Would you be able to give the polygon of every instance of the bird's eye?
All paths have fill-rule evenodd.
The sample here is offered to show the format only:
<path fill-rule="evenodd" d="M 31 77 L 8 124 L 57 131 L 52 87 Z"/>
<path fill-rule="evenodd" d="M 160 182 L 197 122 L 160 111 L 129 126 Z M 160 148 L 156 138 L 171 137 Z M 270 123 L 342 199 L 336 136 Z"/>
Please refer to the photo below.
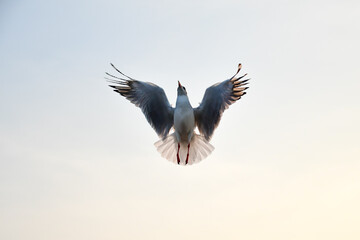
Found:
<path fill-rule="evenodd" d="M 184 90 L 187 90 L 185 89 L 187 88 L 183 87 Z"/>

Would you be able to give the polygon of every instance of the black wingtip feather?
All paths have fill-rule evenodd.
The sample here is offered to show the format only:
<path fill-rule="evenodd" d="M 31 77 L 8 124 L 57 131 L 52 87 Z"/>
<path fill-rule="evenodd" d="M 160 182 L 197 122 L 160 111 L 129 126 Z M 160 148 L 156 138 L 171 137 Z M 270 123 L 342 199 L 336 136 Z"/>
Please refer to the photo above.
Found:
<path fill-rule="evenodd" d="M 125 77 L 126 77 L 130 80 L 125 80 L 127 81 L 132 80 L 136 80 L 132 78 L 127 75 L 126 75 L 123 73 L 117 68 L 116 68 L 114 64 L 110 63 L 111 66 L 119 73 Z"/>

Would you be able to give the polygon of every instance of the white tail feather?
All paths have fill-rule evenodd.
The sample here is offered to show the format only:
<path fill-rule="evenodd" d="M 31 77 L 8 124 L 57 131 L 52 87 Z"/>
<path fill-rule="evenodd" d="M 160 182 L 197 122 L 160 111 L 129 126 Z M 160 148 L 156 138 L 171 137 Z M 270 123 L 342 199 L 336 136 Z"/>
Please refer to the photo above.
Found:
<path fill-rule="evenodd" d="M 194 133 L 193 137 L 190 143 L 188 163 L 187 166 L 192 164 L 197 163 L 206 158 L 215 148 L 202 136 Z M 178 143 L 176 140 L 175 133 L 172 133 L 163 140 L 162 139 L 158 141 L 154 144 L 161 156 L 174 163 L 177 164 L 177 153 Z M 180 165 L 186 165 L 185 163 L 188 149 L 186 143 L 180 143 L 179 158 L 180 156 Z"/>

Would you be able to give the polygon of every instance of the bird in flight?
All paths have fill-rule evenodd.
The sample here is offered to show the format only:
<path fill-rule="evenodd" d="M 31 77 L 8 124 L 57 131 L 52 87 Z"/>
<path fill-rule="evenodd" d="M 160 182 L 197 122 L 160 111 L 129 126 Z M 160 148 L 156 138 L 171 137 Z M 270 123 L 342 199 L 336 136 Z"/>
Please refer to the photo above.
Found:
<path fill-rule="evenodd" d="M 158 151 L 163 157 L 179 165 L 190 165 L 198 162 L 207 157 L 215 148 L 209 142 L 214 132 L 220 121 L 223 112 L 233 103 L 240 99 L 245 93 L 249 79 L 242 80 L 247 74 L 237 77 L 243 65 L 239 64 L 236 74 L 224 81 L 215 84 L 207 88 L 203 97 L 202 101 L 198 107 L 194 108 L 190 104 L 186 89 L 178 80 L 177 97 L 175 108 L 171 106 L 167 98 L 163 89 L 152 83 L 140 81 L 130 77 L 124 74 L 111 63 L 111 65 L 121 76 L 116 76 L 106 72 L 110 78 L 105 78 L 113 85 L 109 85 L 116 92 L 123 96 L 142 110 L 147 120 L 161 139 L 154 144 Z M 169 131 L 174 127 L 174 132 L 169 135 Z M 194 132 L 196 126 L 200 134 Z"/>

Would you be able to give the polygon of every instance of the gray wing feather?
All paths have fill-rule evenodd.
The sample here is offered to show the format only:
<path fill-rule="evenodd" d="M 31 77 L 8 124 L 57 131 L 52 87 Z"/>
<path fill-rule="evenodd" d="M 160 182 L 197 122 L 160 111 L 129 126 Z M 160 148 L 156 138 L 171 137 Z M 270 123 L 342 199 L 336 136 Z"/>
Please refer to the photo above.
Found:
<path fill-rule="evenodd" d="M 194 109 L 196 123 L 199 130 L 202 135 L 209 141 L 215 129 L 219 123 L 222 115 L 225 110 L 233 103 L 240 99 L 240 98 L 247 93 L 244 91 L 249 87 L 244 87 L 249 79 L 240 80 L 248 74 L 246 74 L 240 77 L 236 77 L 239 72 L 241 68 L 241 64 L 239 64 L 238 71 L 234 76 L 229 79 L 219 83 L 215 84 L 208 88 L 205 93 L 202 101 L 198 107 Z"/>
<path fill-rule="evenodd" d="M 153 127 L 156 132 L 161 138 L 165 138 L 173 125 L 173 116 L 174 110 L 171 106 L 169 102 L 163 89 L 152 83 L 144 82 L 128 77 L 118 70 L 115 66 L 111 64 L 119 73 L 128 78 L 129 79 L 120 78 L 110 74 L 106 73 L 108 75 L 119 80 L 107 79 L 112 83 L 117 84 L 109 86 L 115 89 L 113 90 L 123 96 L 138 107 L 140 107 L 150 125 Z"/>

